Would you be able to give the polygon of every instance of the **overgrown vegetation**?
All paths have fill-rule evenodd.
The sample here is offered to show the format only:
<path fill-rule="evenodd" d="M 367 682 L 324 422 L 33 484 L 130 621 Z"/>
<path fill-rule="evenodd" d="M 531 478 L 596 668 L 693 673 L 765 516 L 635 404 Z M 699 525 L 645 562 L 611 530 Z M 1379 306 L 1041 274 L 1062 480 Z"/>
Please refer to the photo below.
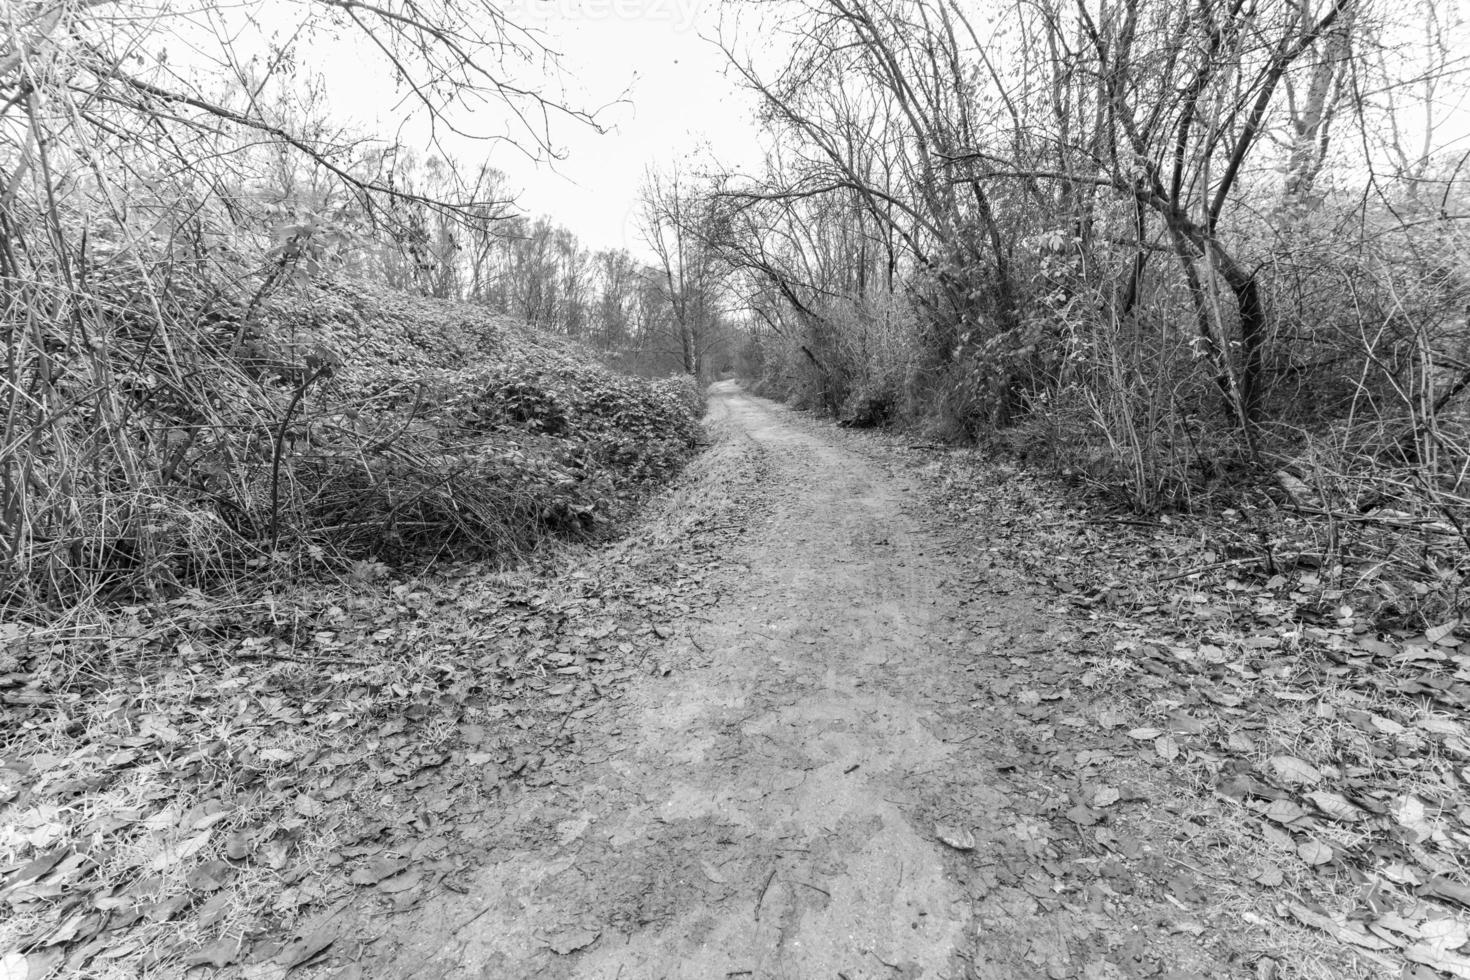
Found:
<path fill-rule="evenodd" d="M 687 227 L 726 258 L 753 312 L 740 368 L 766 391 L 859 424 L 907 423 L 940 440 L 989 442 L 1052 465 L 1141 513 L 1241 502 L 1245 526 L 1268 554 L 1281 552 L 1286 525 L 1309 517 L 1323 572 L 1349 586 L 1389 591 L 1402 606 L 1428 588 L 1441 615 L 1463 612 L 1470 537 L 1470 282 L 1467 277 L 1470 170 L 1463 147 L 1464 51 L 1470 32 L 1461 3 L 1430 0 L 1394 8 L 1353 0 L 1317 3 L 1018 3 L 998 11 L 957 0 L 819 0 L 772 15 L 761 31 L 787 31 L 790 55 L 743 54 L 733 33 L 725 49 L 747 88 L 761 100 L 772 152 L 757 177 L 712 176 L 702 188 L 714 214 Z"/>
<path fill-rule="evenodd" d="M 255 303 L 174 275 L 164 308 L 129 306 L 125 281 L 109 284 L 110 301 L 94 293 L 78 312 L 81 325 L 33 317 L 21 355 L 35 369 L 43 357 L 50 380 L 41 406 L 21 406 L 11 416 L 12 441 L 27 450 L 11 458 L 7 521 L 12 603 L 52 614 L 82 599 L 168 597 L 262 573 L 418 557 L 518 557 L 548 534 L 594 534 L 648 484 L 669 476 L 693 447 L 698 406 L 692 382 L 636 383 L 597 366 L 576 346 L 532 333 L 475 308 L 415 299 L 353 281 L 290 287 Z"/>
<path fill-rule="evenodd" d="M 48 623 L 104 603 L 171 600 L 311 570 L 366 575 L 377 563 L 436 557 L 517 558 L 547 535 L 596 535 L 651 483 L 668 477 L 692 449 L 700 407 L 692 382 L 634 382 L 596 366 L 592 353 L 493 314 L 486 275 L 522 284 L 538 279 L 486 258 L 515 231 L 501 176 L 487 167 L 463 171 L 400 146 L 372 144 L 328 122 L 319 79 L 298 67 L 296 45 L 334 26 L 387 54 L 433 120 L 461 101 L 494 97 L 525 125 L 514 135 L 524 147 L 550 152 L 549 116 L 589 117 L 511 79 L 547 52 L 490 5 L 423 4 L 404 14 L 331 1 L 305 12 L 289 45 L 266 40 L 251 8 L 155 13 L 119 3 L 25 3 L 7 12 L 0 70 L 0 302 L 7 348 L 0 448 L 0 598 L 11 615 Z M 169 61 L 169 43 L 192 50 L 201 63 Z M 436 79 L 434 92 L 413 85 L 416 76 Z M 249 57 L 252 37 L 268 56 Z"/>

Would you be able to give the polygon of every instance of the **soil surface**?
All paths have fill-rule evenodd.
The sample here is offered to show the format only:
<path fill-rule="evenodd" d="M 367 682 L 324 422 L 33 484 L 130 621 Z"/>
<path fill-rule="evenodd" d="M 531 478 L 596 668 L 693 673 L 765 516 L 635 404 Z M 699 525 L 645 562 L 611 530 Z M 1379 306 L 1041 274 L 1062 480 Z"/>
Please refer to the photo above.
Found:
<path fill-rule="evenodd" d="M 464 561 L 395 577 L 368 561 L 348 580 L 205 612 L 184 601 L 155 624 L 126 611 L 86 659 L 62 638 L 0 653 L 0 980 L 164 978 L 266 980 L 789 978 L 1403 980 L 1470 977 L 1470 647 L 1454 623 L 1386 632 L 1355 616 L 1318 565 L 1262 567 L 1233 523 L 1108 513 L 1052 479 L 986 453 L 841 428 L 750 396 L 729 382 L 712 389 L 706 448 L 614 538 L 564 543 L 516 570 Z"/>
<path fill-rule="evenodd" d="M 543 786 L 516 785 L 483 814 L 481 863 L 459 886 L 401 913 L 360 922 L 358 936 L 370 940 L 353 968 L 373 977 L 602 978 L 933 978 L 1269 976 L 1274 967 L 1245 963 L 1190 915 L 1191 881 L 1166 897 L 1144 882 L 1177 872 L 1143 840 L 1088 827 L 1103 816 L 1058 817 L 1072 802 L 1035 763 L 1034 740 L 1051 738 L 995 692 L 1063 656 L 1074 637 L 1006 572 L 1002 555 L 975 563 L 984 550 L 984 527 L 944 528 L 929 521 L 912 483 L 824 429 L 726 382 L 712 389 L 709 425 L 729 451 L 724 466 L 738 466 L 726 542 L 703 579 L 712 602 L 673 625 L 664 667 L 634 680 L 623 701 L 580 736 L 572 776 Z M 1089 802 L 1115 808 L 1143 795 L 1124 787 Z M 1072 698 L 1059 674 L 1036 698 Z"/>

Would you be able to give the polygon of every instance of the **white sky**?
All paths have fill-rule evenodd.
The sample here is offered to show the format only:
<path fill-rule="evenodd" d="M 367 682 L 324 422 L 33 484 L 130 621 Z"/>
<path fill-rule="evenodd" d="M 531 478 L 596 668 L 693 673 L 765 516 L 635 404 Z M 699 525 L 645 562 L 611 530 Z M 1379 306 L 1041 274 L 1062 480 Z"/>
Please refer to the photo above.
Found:
<path fill-rule="evenodd" d="M 521 209 L 531 215 L 546 215 L 574 232 L 587 248 L 625 248 L 639 255 L 648 254 L 637 228 L 637 197 L 646 166 L 717 160 L 726 165 L 753 167 L 760 159 L 757 128 L 752 118 L 755 102 L 726 71 L 726 55 L 707 39 L 718 31 L 721 0 L 512 0 L 503 8 L 515 22 L 542 32 L 546 47 L 560 53 L 565 77 L 546 79 L 546 93 L 555 96 L 565 86 L 568 102 L 580 108 L 597 109 L 605 134 L 570 119 L 553 119 L 553 142 L 564 151 L 564 159 L 540 165 L 510 146 L 444 139 L 445 148 L 472 167 L 489 152 L 490 163 L 508 175 Z M 391 84 L 379 60 L 357 46 L 316 37 L 311 43 L 316 68 L 327 78 L 331 106 L 375 136 L 399 136 L 408 146 L 416 143 L 413 124 L 399 131 Z M 454 120 L 463 128 L 484 133 L 502 128 L 487 109 L 478 118 Z M 424 109 L 405 101 L 402 112 L 423 119 Z"/>
<path fill-rule="evenodd" d="M 559 136 L 568 153 L 555 167 L 536 170 L 507 154 L 501 161 L 513 180 L 526 186 L 521 202 L 529 212 L 549 214 L 593 248 L 620 247 L 644 251 L 636 229 L 636 197 L 646 166 L 713 157 L 727 164 L 752 164 L 758 157 L 752 100 L 726 73 L 726 60 L 719 48 L 699 36 L 715 33 L 719 0 L 561 0 L 537 5 L 550 11 L 533 21 L 548 30 L 550 45 L 562 52 L 572 99 L 593 106 L 625 91 L 627 102 L 611 106 L 599 116 L 610 131 L 601 135 L 586 127 L 562 126 Z"/>
<path fill-rule="evenodd" d="M 741 86 L 720 49 L 705 38 L 718 34 L 722 19 L 739 52 L 751 51 L 766 67 L 782 58 L 784 40 L 758 24 L 759 13 L 746 6 L 744 29 L 732 31 L 735 5 L 718 0 L 502 0 L 501 7 L 514 22 L 542 32 L 546 46 L 561 53 L 564 77 L 541 80 L 525 73 L 520 80 L 556 96 L 564 85 L 570 103 L 588 109 L 606 106 L 598 116 L 608 130 L 604 135 L 570 120 L 557 120 L 552 140 L 565 150 L 565 160 L 539 165 L 509 146 L 446 141 L 446 148 L 471 168 L 489 154 L 489 163 L 507 174 L 525 213 L 546 216 L 572 230 L 589 249 L 622 247 L 644 257 L 648 253 L 637 228 L 637 196 L 646 166 L 715 160 L 730 168 L 756 170 L 761 156 L 760 137 L 752 118 L 756 102 Z M 372 135 L 428 145 L 424 109 L 412 103 L 398 104 L 383 59 L 364 45 L 315 35 L 307 43 L 304 60 L 326 77 L 334 116 Z M 290 33 L 315 6 L 307 0 L 250 0 L 237 8 L 214 7 L 214 0 L 197 0 L 208 9 L 246 11 L 264 31 Z M 504 128 L 489 107 L 476 118 L 455 120 L 467 129 L 495 132 Z M 1466 132 L 1466 113 L 1454 111 L 1459 124 L 1439 131 L 1440 140 L 1460 138 Z"/>

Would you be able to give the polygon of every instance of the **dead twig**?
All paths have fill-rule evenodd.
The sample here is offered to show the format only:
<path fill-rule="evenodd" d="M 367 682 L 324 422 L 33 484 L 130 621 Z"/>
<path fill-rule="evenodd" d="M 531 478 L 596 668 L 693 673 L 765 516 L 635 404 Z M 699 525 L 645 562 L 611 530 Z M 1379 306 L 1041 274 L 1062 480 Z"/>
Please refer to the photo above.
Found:
<path fill-rule="evenodd" d="M 347 658 L 302 656 L 273 650 L 257 649 L 245 649 L 242 642 L 231 651 L 230 656 L 245 659 L 259 659 L 292 662 L 313 665 L 342 665 L 366 668 L 374 665 L 366 661 Z"/>
<path fill-rule="evenodd" d="M 1452 527 L 1432 518 L 1400 517 L 1392 517 L 1368 514 L 1356 514 L 1334 511 L 1330 509 L 1300 504 L 1288 504 L 1283 508 L 1300 513 L 1324 517 L 1337 521 L 1364 524 L 1371 524 L 1415 531 L 1428 531 L 1451 535 L 1456 533 Z"/>
<path fill-rule="evenodd" d="M 755 921 L 759 922 L 761 908 L 765 895 L 777 873 L 777 869 L 773 868 L 760 890 L 754 910 L 754 917 Z"/>
<path fill-rule="evenodd" d="M 1171 581 L 1210 571 L 1219 570 L 1227 568 L 1247 566 L 1265 563 L 1267 559 L 1263 556 L 1253 556 L 1244 558 L 1227 560 L 1199 566 L 1173 574 L 1148 580 L 1143 584 L 1152 585 Z"/>
<path fill-rule="evenodd" d="M 450 933 L 451 937 L 457 934 L 490 912 L 491 906 L 487 905 L 457 926 Z"/>

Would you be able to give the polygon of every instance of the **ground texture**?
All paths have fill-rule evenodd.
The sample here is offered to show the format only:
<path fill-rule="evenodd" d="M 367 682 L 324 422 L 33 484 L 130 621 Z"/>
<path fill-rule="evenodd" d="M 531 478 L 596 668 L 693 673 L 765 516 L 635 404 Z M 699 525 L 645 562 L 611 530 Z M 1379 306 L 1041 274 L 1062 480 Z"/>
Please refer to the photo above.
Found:
<path fill-rule="evenodd" d="M 580 736 L 577 777 L 562 785 L 514 793 L 486 817 L 485 863 L 463 886 L 396 919 L 361 962 L 371 976 L 646 978 L 837 978 L 1198 977 L 1275 975 L 1280 939 L 1214 909 L 1204 875 L 1135 825 L 1131 814 L 1169 794 L 1151 768 L 1112 765 L 1108 783 L 1099 770 L 1115 756 L 1084 736 L 1108 708 L 1083 697 L 1077 633 L 1022 587 L 983 527 L 930 519 L 916 480 L 890 470 L 823 428 L 726 384 L 714 391 L 710 421 L 729 504 L 702 588 L 715 602 L 669 625 L 673 668 L 635 681 L 622 703 Z M 1325 976 L 1357 971 L 1315 949 Z"/>
<path fill-rule="evenodd" d="M 231 628 L 146 624 L 114 654 L 140 666 L 98 663 L 90 685 L 60 671 L 39 642 L 18 649 L 0 683 L 9 721 L 0 760 L 0 976 L 327 978 L 994 979 L 1469 977 L 1469 665 L 1454 623 L 1416 635 L 1382 633 L 1341 607 L 1310 568 L 1245 575 L 1246 561 L 1217 553 L 1222 530 L 1092 511 L 1054 484 L 982 455 L 842 430 L 720 384 L 711 393 L 708 448 L 620 542 L 559 552 L 552 565 L 499 575 L 466 565 L 399 582 L 368 577 L 330 594 L 274 598 L 241 611 Z"/>

